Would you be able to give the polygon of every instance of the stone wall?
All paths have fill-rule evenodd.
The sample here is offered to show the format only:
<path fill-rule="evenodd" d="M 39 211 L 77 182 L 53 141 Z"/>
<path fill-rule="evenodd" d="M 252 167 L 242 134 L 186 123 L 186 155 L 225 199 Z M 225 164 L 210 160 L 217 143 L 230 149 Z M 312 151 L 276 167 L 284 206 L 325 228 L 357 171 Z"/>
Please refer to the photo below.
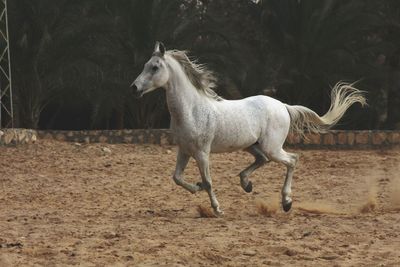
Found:
<path fill-rule="evenodd" d="M 372 148 L 395 147 L 400 146 L 400 131 L 381 131 L 375 130 L 353 131 L 338 131 L 333 130 L 326 133 L 320 134 L 314 134 L 312 133 L 306 134 L 305 138 L 301 138 L 297 135 L 289 135 L 286 141 L 287 145 L 295 147 L 320 148 L 320 147 L 333 148 L 352 148 L 357 149 L 368 148 Z"/>
<path fill-rule="evenodd" d="M 286 142 L 287 145 L 293 147 L 301 147 L 318 148 L 322 147 L 341 148 L 376 148 L 397 146 L 400 145 L 400 131 L 329 131 L 328 133 L 322 134 L 306 134 L 305 138 L 302 138 L 298 135 L 289 135 Z M 132 143 L 141 144 L 145 143 L 154 144 L 171 145 L 175 144 L 173 137 L 168 129 L 153 129 L 149 130 L 108 130 L 86 131 L 38 131 L 39 138 L 53 139 L 62 141 L 91 143 L 95 142 L 110 143 Z"/>
<path fill-rule="evenodd" d="M 144 130 L 140 129 L 130 130 L 101 130 L 79 131 L 61 131 L 53 130 L 49 131 L 20 129 L 2 129 L 0 132 L 0 145 L 12 145 L 30 143 L 34 142 L 38 139 L 52 139 L 62 141 L 84 143 L 122 143 L 145 144 L 152 144 L 171 145 L 175 144 L 173 137 L 168 129 L 150 129 Z M 313 148 L 352 149 L 375 148 L 393 147 L 400 146 L 400 131 L 329 131 L 328 133 L 320 134 L 306 134 L 305 138 L 302 138 L 298 135 L 289 135 L 285 144 L 290 147 Z"/>
<path fill-rule="evenodd" d="M 37 141 L 37 133 L 35 130 L 23 129 L 17 129 L 13 128 L 15 129 L 1 129 L 0 132 L 0 145 L 15 145 L 22 144 L 33 143 Z"/>
<path fill-rule="evenodd" d="M 39 138 L 48 139 L 52 139 L 62 141 L 84 143 L 123 143 L 146 144 L 154 144 L 171 145 L 175 143 L 169 129 L 136 129 L 134 130 L 95 130 L 73 131 L 38 131 Z"/>

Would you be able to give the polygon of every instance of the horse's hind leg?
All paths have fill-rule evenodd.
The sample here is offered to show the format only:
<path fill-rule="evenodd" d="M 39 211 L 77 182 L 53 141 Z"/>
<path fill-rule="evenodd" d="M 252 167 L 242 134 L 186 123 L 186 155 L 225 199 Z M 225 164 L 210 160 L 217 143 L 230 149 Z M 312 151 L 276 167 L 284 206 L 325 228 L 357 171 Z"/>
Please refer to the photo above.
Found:
<path fill-rule="evenodd" d="M 240 178 L 241 187 L 245 190 L 244 191 L 249 193 L 252 192 L 252 182 L 247 177 L 257 169 L 262 166 L 269 161 L 268 159 L 261 150 L 258 144 L 255 144 L 245 149 L 245 151 L 250 153 L 251 154 L 255 157 L 255 161 L 245 169 L 239 174 Z"/>
<path fill-rule="evenodd" d="M 287 167 L 287 171 L 285 180 L 284 185 L 281 192 L 282 196 L 282 206 L 284 211 L 287 212 L 291 209 L 292 204 L 291 191 L 291 186 L 294 169 L 297 163 L 298 159 L 298 155 L 293 153 L 289 153 L 285 151 L 282 148 L 278 151 L 267 155 L 271 158 L 271 160 L 282 163 Z"/>
<path fill-rule="evenodd" d="M 284 156 L 285 158 L 284 164 L 287 166 L 287 172 L 283 188 L 281 193 L 282 195 L 282 205 L 285 212 L 289 211 L 290 210 L 292 205 L 291 192 L 291 186 L 294 169 L 297 163 L 298 159 L 299 158 L 297 154 L 291 153 L 286 152 L 282 150 L 286 155 Z"/>
<path fill-rule="evenodd" d="M 219 208 L 219 203 L 212 188 L 212 182 L 209 170 L 209 154 L 204 152 L 198 152 L 195 158 L 202 178 L 202 182 L 201 187 L 206 190 L 209 196 L 211 203 L 212 208 L 214 209 L 214 213 L 219 216 L 223 214 L 223 211 Z"/>
<path fill-rule="evenodd" d="M 173 178 L 176 184 L 181 186 L 187 190 L 192 193 L 202 190 L 202 189 L 203 188 L 198 185 L 186 182 L 183 178 L 183 172 L 187 165 L 190 158 L 190 156 L 184 153 L 179 150 L 178 152 L 176 166 Z"/>
<path fill-rule="evenodd" d="M 281 144 L 279 147 L 265 142 L 261 146 L 263 151 L 267 156 L 271 160 L 282 163 L 287 167 L 287 171 L 285 180 L 284 185 L 281 192 L 282 196 L 282 206 L 284 211 L 286 212 L 290 210 L 292 205 L 291 190 L 291 186 L 294 169 L 297 163 L 298 159 L 298 155 L 293 153 L 289 153 L 283 150 Z M 273 140 L 269 140 L 269 142 L 271 141 Z"/>

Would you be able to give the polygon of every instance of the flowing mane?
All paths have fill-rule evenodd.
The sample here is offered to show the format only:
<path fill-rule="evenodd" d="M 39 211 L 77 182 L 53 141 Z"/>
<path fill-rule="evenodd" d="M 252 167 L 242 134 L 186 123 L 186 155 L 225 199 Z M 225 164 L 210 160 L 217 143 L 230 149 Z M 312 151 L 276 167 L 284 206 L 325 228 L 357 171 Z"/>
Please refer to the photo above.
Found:
<path fill-rule="evenodd" d="M 208 69 L 203 65 L 189 59 L 187 55 L 186 51 L 170 50 L 165 53 L 172 57 L 181 65 L 183 70 L 188 78 L 195 88 L 204 94 L 204 95 L 217 101 L 222 101 L 223 99 L 213 90 L 216 86 L 217 79 L 212 71 Z"/>

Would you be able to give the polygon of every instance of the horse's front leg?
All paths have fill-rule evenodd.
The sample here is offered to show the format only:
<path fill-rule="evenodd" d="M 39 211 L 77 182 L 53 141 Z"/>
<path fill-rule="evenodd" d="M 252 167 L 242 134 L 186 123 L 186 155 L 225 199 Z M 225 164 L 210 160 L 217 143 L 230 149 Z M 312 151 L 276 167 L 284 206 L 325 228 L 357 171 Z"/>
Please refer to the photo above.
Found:
<path fill-rule="evenodd" d="M 187 190 L 192 193 L 196 193 L 198 191 L 202 190 L 203 188 L 197 184 L 194 184 L 186 182 L 183 178 L 183 174 L 184 170 L 186 167 L 190 158 L 190 156 L 186 154 L 179 150 L 178 151 L 176 166 L 175 171 L 173 177 L 173 179 L 177 185 L 181 186 Z"/>
<path fill-rule="evenodd" d="M 202 182 L 201 187 L 206 190 L 209 196 L 211 203 L 212 208 L 214 209 L 214 213 L 218 216 L 222 215 L 223 213 L 219 206 L 219 203 L 214 192 L 212 188 L 212 181 L 210 176 L 209 167 L 209 154 L 204 152 L 198 152 L 195 156 L 196 161 L 202 178 Z"/>

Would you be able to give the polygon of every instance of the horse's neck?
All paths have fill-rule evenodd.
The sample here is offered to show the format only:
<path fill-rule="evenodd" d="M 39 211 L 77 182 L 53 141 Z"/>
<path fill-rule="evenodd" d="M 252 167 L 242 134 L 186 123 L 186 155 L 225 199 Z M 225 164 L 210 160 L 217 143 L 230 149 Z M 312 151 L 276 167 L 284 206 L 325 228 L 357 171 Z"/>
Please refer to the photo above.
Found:
<path fill-rule="evenodd" d="M 170 79 L 167 85 L 166 90 L 166 96 L 168 108 L 172 119 L 179 124 L 184 123 L 185 119 L 189 119 L 192 112 L 193 107 L 201 103 L 202 101 L 201 97 L 183 72 L 179 66 L 174 66 L 172 63 L 170 67 L 171 68 Z"/>
<path fill-rule="evenodd" d="M 174 81 L 169 86 L 166 91 L 166 98 L 169 111 L 171 115 L 172 119 L 181 124 L 185 118 L 188 118 L 191 113 L 192 109 L 196 104 L 198 100 L 198 96 L 196 96 L 196 92 L 193 92 L 192 88 L 190 88 L 191 84 L 181 83 Z"/>

